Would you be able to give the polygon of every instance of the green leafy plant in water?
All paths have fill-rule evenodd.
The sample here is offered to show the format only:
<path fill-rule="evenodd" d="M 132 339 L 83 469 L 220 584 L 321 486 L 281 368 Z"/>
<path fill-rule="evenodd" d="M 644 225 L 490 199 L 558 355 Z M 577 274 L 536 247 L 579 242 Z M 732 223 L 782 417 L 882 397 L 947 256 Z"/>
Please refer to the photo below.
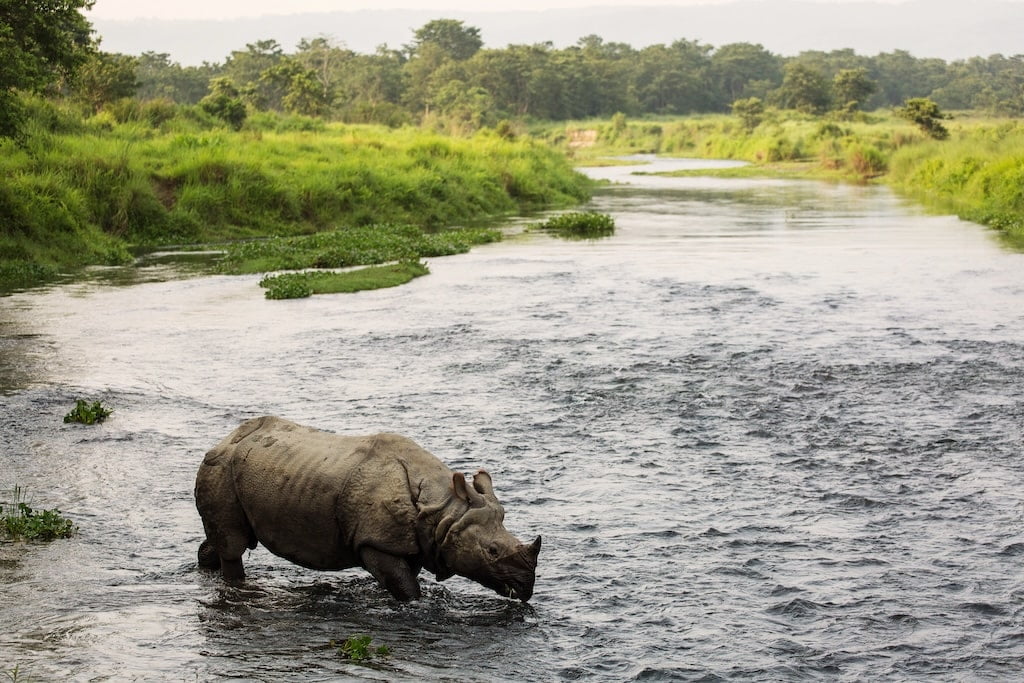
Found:
<path fill-rule="evenodd" d="M 337 648 L 340 655 L 345 658 L 355 662 L 363 662 L 371 660 L 375 657 L 382 658 L 386 657 L 390 655 L 390 648 L 386 645 L 381 645 L 375 648 L 371 648 L 372 637 L 365 635 L 353 635 L 341 643 L 331 640 L 331 647 Z"/>
<path fill-rule="evenodd" d="M 393 264 L 374 266 L 344 272 L 322 271 L 310 271 L 295 273 L 288 273 L 264 277 L 259 284 L 266 289 L 265 295 L 266 299 L 282 299 L 303 298 L 315 294 L 348 293 L 398 286 L 429 273 L 428 266 L 414 258 Z"/>
<path fill-rule="evenodd" d="M 611 235 L 615 229 L 614 219 L 610 215 L 593 212 L 569 212 L 554 216 L 546 221 L 536 225 L 536 229 L 553 232 L 563 237 L 588 239 Z"/>
<path fill-rule="evenodd" d="M 105 406 L 99 401 L 89 402 L 83 399 L 78 399 L 75 406 L 69 413 L 64 416 L 64 423 L 70 423 L 74 422 L 89 425 L 101 423 L 114 412 Z"/>
<path fill-rule="evenodd" d="M 24 499 L 24 491 L 16 485 L 12 491 L 12 502 L 6 503 L 0 502 L 0 537 L 16 540 L 47 541 L 69 537 L 76 531 L 72 521 L 62 516 L 58 509 L 34 511 Z"/>

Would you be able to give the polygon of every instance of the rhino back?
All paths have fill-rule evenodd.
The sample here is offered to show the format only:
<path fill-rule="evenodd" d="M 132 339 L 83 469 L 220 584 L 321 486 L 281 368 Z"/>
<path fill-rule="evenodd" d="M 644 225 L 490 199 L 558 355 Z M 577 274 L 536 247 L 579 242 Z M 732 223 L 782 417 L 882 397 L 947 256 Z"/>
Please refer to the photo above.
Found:
<path fill-rule="evenodd" d="M 437 459 L 410 440 L 397 435 L 342 436 L 305 427 L 277 418 L 266 418 L 254 429 L 239 429 L 231 445 L 230 468 L 235 492 L 259 541 L 272 552 L 301 565 L 317 569 L 339 569 L 360 565 L 359 549 L 367 545 L 395 555 L 416 556 L 419 552 L 416 529 L 418 505 L 444 495 L 452 473 Z"/>

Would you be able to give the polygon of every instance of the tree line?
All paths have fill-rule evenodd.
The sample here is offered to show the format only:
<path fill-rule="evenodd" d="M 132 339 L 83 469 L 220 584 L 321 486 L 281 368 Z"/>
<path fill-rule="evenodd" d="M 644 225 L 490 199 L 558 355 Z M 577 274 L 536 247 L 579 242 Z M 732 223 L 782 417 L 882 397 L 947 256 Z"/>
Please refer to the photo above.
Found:
<path fill-rule="evenodd" d="M 436 19 L 415 31 L 411 42 L 398 50 L 381 45 L 374 54 L 360 54 L 327 37 L 305 39 L 289 54 L 274 40 L 257 41 L 231 53 L 223 63 L 182 68 L 165 53 L 148 52 L 134 59 L 138 98 L 168 98 L 180 103 L 198 103 L 209 97 L 238 102 L 253 110 L 274 110 L 342 120 L 396 125 L 437 121 L 454 128 L 475 128 L 508 119 L 572 120 L 615 115 L 665 115 L 728 111 L 738 101 L 816 113 L 894 107 L 911 98 L 929 98 L 946 110 L 977 110 L 1000 115 L 1024 114 L 1024 55 L 979 57 L 958 61 L 916 57 L 899 50 L 870 57 L 856 54 L 852 49 L 803 52 L 794 57 L 781 57 L 754 43 L 733 43 L 718 47 L 684 39 L 639 49 L 589 34 L 570 47 L 557 49 L 550 42 L 485 49 L 478 29 L 452 19 Z"/>
<path fill-rule="evenodd" d="M 806 51 L 790 58 L 774 54 L 761 45 L 742 42 L 716 47 L 687 39 L 639 48 L 589 35 L 568 48 L 555 48 L 551 43 L 517 44 L 500 49 L 484 48 L 480 30 L 455 19 L 435 19 L 414 31 L 411 42 L 396 50 L 383 44 L 372 54 L 357 53 L 328 36 L 303 39 L 290 54 L 275 40 L 259 40 L 229 54 L 224 62 L 182 67 L 166 53 L 146 52 L 136 57 L 94 49 L 76 53 L 74 78 L 58 78 L 48 85 L 50 91 L 76 99 L 97 110 L 124 97 L 200 106 L 238 128 L 252 111 L 277 111 L 355 123 L 424 124 L 461 133 L 511 120 L 570 120 L 612 116 L 675 115 L 732 111 L 755 125 L 764 106 L 818 113 L 833 111 L 843 113 L 897 106 L 913 98 L 927 98 L 947 110 L 969 110 L 1012 116 L 1024 114 L 1024 55 L 979 57 L 951 62 L 935 58 L 919 58 L 900 50 L 866 57 L 851 50 Z"/>

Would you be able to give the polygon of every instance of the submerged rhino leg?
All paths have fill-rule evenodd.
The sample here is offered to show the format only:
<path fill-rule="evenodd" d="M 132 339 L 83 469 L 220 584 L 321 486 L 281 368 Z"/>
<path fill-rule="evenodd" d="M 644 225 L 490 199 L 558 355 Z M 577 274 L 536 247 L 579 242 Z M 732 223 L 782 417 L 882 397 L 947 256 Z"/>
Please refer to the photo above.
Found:
<path fill-rule="evenodd" d="M 360 550 L 360 555 L 363 565 L 390 594 L 397 600 L 401 601 L 418 600 L 421 596 L 419 584 L 408 562 L 403 558 L 392 555 L 370 547 L 365 547 Z"/>
<path fill-rule="evenodd" d="M 205 539 L 201 544 L 198 551 L 198 566 L 204 569 L 215 570 L 220 569 L 220 558 L 209 539 Z"/>
<path fill-rule="evenodd" d="M 236 495 L 226 467 L 211 467 L 205 464 L 200 471 L 196 487 L 196 502 L 207 538 L 200 546 L 198 553 L 198 563 L 201 568 L 220 569 L 224 578 L 230 581 L 244 581 L 244 570 L 241 558 L 246 549 L 256 548 L 257 538 Z"/>

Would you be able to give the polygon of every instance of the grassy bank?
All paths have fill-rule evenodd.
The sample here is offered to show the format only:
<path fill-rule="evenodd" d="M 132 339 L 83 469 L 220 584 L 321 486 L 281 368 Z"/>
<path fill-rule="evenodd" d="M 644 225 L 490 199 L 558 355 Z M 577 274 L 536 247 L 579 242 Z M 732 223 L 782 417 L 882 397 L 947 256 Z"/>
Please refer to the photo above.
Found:
<path fill-rule="evenodd" d="M 1024 126 L 1018 122 L 995 123 L 976 121 L 950 127 L 950 140 L 934 141 L 900 150 L 892 156 L 887 181 L 901 191 L 931 206 L 1002 231 L 1018 240 L 1024 239 Z"/>
<path fill-rule="evenodd" d="M 735 116 L 710 115 L 670 121 L 580 122 L 566 126 L 537 129 L 536 135 L 562 148 L 581 165 L 600 163 L 610 155 L 645 153 L 749 161 L 751 166 L 714 170 L 715 175 L 738 177 L 762 176 L 839 179 L 860 182 L 882 182 L 930 207 L 998 229 L 1016 237 L 1024 237 L 1024 125 L 1012 120 L 958 116 L 945 124 L 950 133 L 948 140 L 932 140 L 911 124 L 888 113 L 858 114 L 853 121 L 807 116 L 792 112 L 771 112 L 757 127 L 747 130 Z M 588 140 L 586 145 L 575 144 L 580 140 Z"/>
<path fill-rule="evenodd" d="M 572 205 L 589 197 L 589 184 L 556 150 L 527 139 L 508 139 L 486 131 L 468 139 L 457 139 L 413 129 L 328 124 L 311 119 L 265 115 L 251 118 L 240 132 L 227 130 L 195 109 L 172 108 L 158 116 L 133 116 L 121 121 L 108 111 L 90 117 L 35 99 L 31 127 L 23 144 L 0 140 L 0 225 L 0 282 L 30 284 L 56 272 L 86 265 L 127 262 L 134 247 L 209 243 L 255 237 L 307 234 L 327 229 L 385 224 L 409 224 L 427 229 L 477 223 L 491 217 L 543 207 Z"/>

